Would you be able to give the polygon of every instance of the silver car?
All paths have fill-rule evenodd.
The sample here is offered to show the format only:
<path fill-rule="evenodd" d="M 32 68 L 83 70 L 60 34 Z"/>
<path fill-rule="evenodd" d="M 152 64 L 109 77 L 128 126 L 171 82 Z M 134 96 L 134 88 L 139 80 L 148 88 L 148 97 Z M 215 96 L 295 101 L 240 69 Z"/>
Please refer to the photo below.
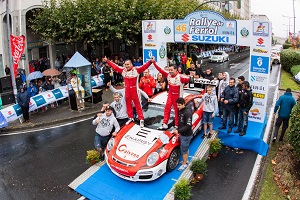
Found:
<path fill-rule="evenodd" d="M 224 51 L 216 51 L 210 56 L 209 61 L 210 62 L 222 62 L 229 61 L 229 55 Z"/>

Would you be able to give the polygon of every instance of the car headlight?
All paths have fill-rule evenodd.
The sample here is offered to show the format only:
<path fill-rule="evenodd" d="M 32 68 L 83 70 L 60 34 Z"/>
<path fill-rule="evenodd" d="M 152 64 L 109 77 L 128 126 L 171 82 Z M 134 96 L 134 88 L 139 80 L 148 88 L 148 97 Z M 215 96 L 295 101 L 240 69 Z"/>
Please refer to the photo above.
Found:
<path fill-rule="evenodd" d="M 148 156 L 147 161 L 147 166 L 151 166 L 155 164 L 157 161 L 159 157 L 159 154 L 157 152 L 153 152 Z"/>
<path fill-rule="evenodd" d="M 112 138 L 108 141 L 107 146 L 107 150 L 109 151 L 113 148 L 115 140 L 113 139 L 115 138 Z"/>

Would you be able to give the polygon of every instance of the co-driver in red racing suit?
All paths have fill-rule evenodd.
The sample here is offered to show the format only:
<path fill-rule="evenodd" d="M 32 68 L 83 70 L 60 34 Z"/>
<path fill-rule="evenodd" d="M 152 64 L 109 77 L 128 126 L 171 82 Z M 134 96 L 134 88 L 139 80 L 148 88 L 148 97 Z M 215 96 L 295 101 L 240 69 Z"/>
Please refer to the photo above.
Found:
<path fill-rule="evenodd" d="M 153 63 L 155 67 L 163 76 L 167 78 L 168 82 L 169 89 L 168 96 L 166 104 L 164 111 L 164 118 L 162 126 L 157 129 L 167 129 L 168 127 L 168 122 L 170 117 L 171 107 L 173 106 L 175 113 L 175 126 L 178 127 L 178 115 L 179 111 L 176 102 L 177 99 L 183 95 L 183 88 L 184 84 L 189 83 L 189 77 L 179 74 L 176 69 L 175 66 L 169 66 L 169 72 L 166 72 L 164 69 L 160 68 L 155 62 Z"/>
<path fill-rule="evenodd" d="M 130 121 L 133 121 L 133 115 L 132 100 L 134 104 L 137 112 L 138 117 L 140 121 L 140 126 L 143 127 L 144 125 L 144 117 L 140 102 L 138 96 L 137 89 L 138 91 L 138 80 L 139 74 L 143 72 L 145 70 L 154 62 L 154 58 L 152 58 L 146 63 L 140 67 L 133 67 L 132 63 L 130 60 L 126 60 L 124 64 L 125 67 L 121 67 L 116 65 L 112 62 L 110 61 L 106 58 L 104 58 L 104 62 L 108 62 L 107 63 L 114 71 L 119 73 L 123 75 L 125 87 L 125 94 L 126 104 L 129 120 L 126 124 L 130 123 Z"/>

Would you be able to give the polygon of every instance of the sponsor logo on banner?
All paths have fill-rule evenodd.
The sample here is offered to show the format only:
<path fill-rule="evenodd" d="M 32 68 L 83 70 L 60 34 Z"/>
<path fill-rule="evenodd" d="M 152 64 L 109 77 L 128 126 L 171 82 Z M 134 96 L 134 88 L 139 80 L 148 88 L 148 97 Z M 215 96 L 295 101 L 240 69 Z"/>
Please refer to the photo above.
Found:
<path fill-rule="evenodd" d="M 171 33 L 171 28 L 168 26 L 167 25 L 164 29 L 164 33 L 168 35 Z"/>
<path fill-rule="evenodd" d="M 268 57 L 258 56 L 252 55 L 251 58 L 250 68 L 250 72 L 255 72 L 259 73 L 268 74 L 269 70 L 269 65 L 270 61 L 269 63 L 270 58 Z"/>
<path fill-rule="evenodd" d="M 254 85 L 250 84 L 252 85 L 250 86 L 252 90 L 259 91 L 265 91 L 265 87 L 261 85 L 257 86 L 259 85 Z"/>
<path fill-rule="evenodd" d="M 259 109 L 258 108 L 254 108 L 250 110 L 250 113 L 249 118 L 256 119 L 257 120 L 261 120 L 261 114 Z"/>
<path fill-rule="evenodd" d="M 52 93 L 55 97 L 57 99 L 63 98 L 63 95 L 59 89 L 54 89 L 52 92 Z"/>
<path fill-rule="evenodd" d="M 159 50 L 159 57 L 162 59 L 164 59 L 166 55 L 166 50 L 164 46 L 162 44 Z"/>
<path fill-rule="evenodd" d="M 22 114 L 22 109 L 19 104 L 15 104 L 14 106 L 13 104 L 13 108 L 17 116 L 23 115 Z"/>
<path fill-rule="evenodd" d="M 37 106 L 38 107 L 44 105 L 42 104 L 46 104 L 46 101 L 42 95 L 40 95 L 36 96 L 32 97 L 32 98 L 35 102 Z"/>
<path fill-rule="evenodd" d="M 154 60 L 157 60 L 157 50 L 155 49 L 144 49 L 144 63 L 145 63 L 150 60 L 152 56 L 156 59 Z"/>
<path fill-rule="evenodd" d="M 11 107 L 9 110 L 8 109 L 6 113 L 4 113 L 4 115 L 8 120 L 6 121 L 9 121 L 10 118 L 18 117 L 17 116 L 13 109 L 15 108 Z"/>
<path fill-rule="evenodd" d="M 152 34 L 148 34 L 147 37 L 147 42 L 154 42 L 153 37 L 153 35 Z"/>
<path fill-rule="evenodd" d="M 260 38 L 257 39 L 257 42 L 255 46 L 258 47 L 266 47 L 265 42 L 265 40 L 264 39 L 260 37 Z"/>
<path fill-rule="evenodd" d="M 243 27 L 240 31 L 240 35 L 244 38 L 245 38 L 249 36 L 249 30 L 247 28 Z"/>
<path fill-rule="evenodd" d="M 265 99 L 265 94 L 259 93 L 257 93 L 253 92 L 253 97 L 256 98 Z"/>
<path fill-rule="evenodd" d="M 253 101 L 253 105 L 256 106 L 263 106 L 261 107 L 265 106 L 264 102 L 258 101 Z"/>
<path fill-rule="evenodd" d="M 266 76 L 251 75 L 250 78 L 250 82 L 255 82 L 266 83 L 267 85 L 267 80 L 268 80 Z"/>
<path fill-rule="evenodd" d="M 269 23 L 267 22 L 260 22 L 254 21 L 253 24 L 253 35 L 258 36 L 268 37 L 269 35 Z"/>
<path fill-rule="evenodd" d="M 174 20 L 174 34 L 175 42 L 187 42 L 200 43 L 223 44 L 236 44 L 237 36 L 236 32 L 237 24 L 236 20 L 226 20 L 223 16 L 216 12 L 212 11 L 199 10 L 189 14 L 183 19 Z"/>
<path fill-rule="evenodd" d="M 254 47 L 253 52 L 266 54 L 267 53 L 269 52 L 261 48 L 255 48 Z"/>
<path fill-rule="evenodd" d="M 156 31 L 156 22 L 154 21 L 145 21 L 144 24 L 144 33 L 155 33 Z"/>
<path fill-rule="evenodd" d="M 145 46 L 148 47 L 155 47 L 157 45 L 153 43 L 146 43 Z"/>

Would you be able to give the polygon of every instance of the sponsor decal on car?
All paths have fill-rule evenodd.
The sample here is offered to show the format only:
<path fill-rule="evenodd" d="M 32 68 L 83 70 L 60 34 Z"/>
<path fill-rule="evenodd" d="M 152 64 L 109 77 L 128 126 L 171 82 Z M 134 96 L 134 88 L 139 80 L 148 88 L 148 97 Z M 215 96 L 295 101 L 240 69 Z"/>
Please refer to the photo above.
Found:
<path fill-rule="evenodd" d="M 122 153 L 123 153 L 123 158 L 126 158 L 128 156 L 135 158 L 139 158 L 140 156 L 140 155 L 130 151 L 131 150 L 127 149 L 127 145 L 125 144 L 121 144 L 118 148 L 117 150 Z"/>

